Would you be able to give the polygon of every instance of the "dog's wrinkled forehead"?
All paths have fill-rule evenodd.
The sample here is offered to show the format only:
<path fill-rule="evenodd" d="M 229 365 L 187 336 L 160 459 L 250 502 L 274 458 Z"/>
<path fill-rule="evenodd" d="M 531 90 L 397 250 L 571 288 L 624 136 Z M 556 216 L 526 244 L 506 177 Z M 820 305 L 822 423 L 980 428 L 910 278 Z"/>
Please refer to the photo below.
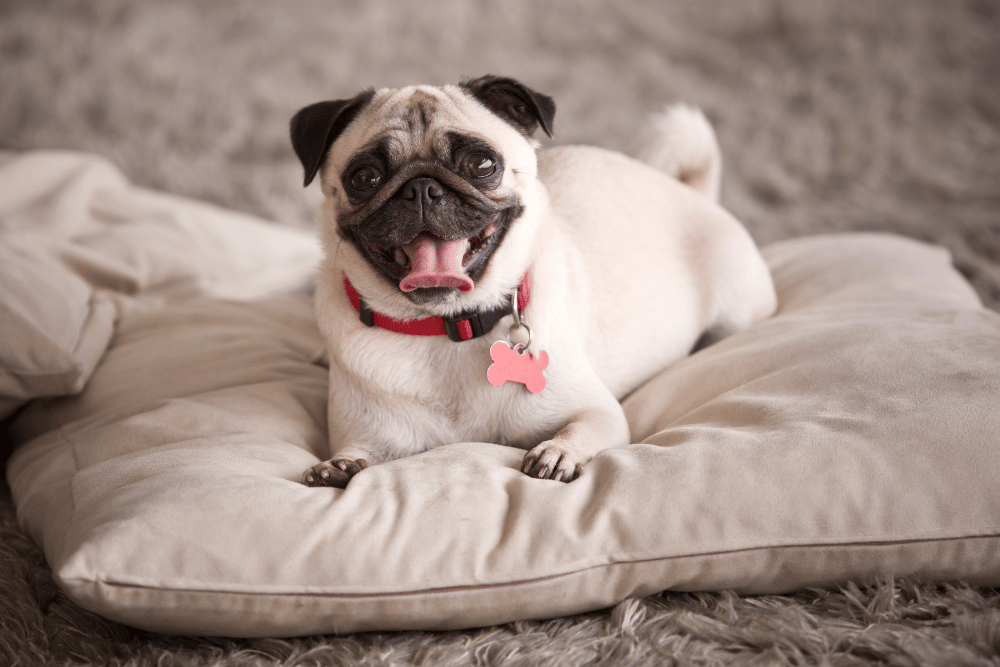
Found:
<path fill-rule="evenodd" d="M 416 159 L 434 161 L 450 159 L 456 141 L 471 137 L 493 144 L 495 149 L 502 151 L 504 140 L 518 136 L 504 122 L 488 113 L 468 94 L 454 86 L 441 88 L 421 86 L 392 90 L 377 91 L 336 146 L 336 161 L 341 162 L 357 151 L 380 145 L 394 166 Z"/>
<path fill-rule="evenodd" d="M 289 136 L 305 171 L 304 185 L 308 185 L 324 166 L 343 167 L 354 153 L 381 144 L 394 166 L 419 158 L 432 160 L 445 158 L 457 135 L 485 142 L 500 154 L 533 151 L 536 145 L 532 136 L 539 126 L 550 137 L 555 105 L 550 97 L 536 92 L 514 79 L 488 75 L 442 87 L 416 86 L 398 89 L 367 90 L 350 99 L 317 102 L 302 109 L 292 117 Z"/>

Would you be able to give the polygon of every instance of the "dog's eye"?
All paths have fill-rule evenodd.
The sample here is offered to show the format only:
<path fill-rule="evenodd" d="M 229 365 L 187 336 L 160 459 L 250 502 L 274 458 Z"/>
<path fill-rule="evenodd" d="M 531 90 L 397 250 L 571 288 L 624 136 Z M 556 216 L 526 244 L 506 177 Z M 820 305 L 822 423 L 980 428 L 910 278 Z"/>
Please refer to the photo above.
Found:
<path fill-rule="evenodd" d="M 359 192 L 367 192 L 375 189 L 381 183 L 382 175 L 380 171 L 370 166 L 363 166 L 353 171 L 348 180 L 352 189 Z"/>
<path fill-rule="evenodd" d="M 473 153 L 463 159 L 460 167 L 462 172 L 470 177 L 479 178 L 484 178 L 493 174 L 496 170 L 496 163 L 494 159 L 483 153 Z"/>

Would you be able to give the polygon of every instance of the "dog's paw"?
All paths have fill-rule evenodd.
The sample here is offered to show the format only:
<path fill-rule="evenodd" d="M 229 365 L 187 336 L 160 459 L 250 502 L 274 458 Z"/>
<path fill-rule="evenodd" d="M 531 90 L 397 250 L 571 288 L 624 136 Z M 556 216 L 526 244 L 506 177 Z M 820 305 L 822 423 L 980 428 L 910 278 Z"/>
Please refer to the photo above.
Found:
<path fill-rule="evenodd" d="M 348 457 L 339 457 L 315 465 L 304 473 L 301 483 L 311 487 L 319 487 L 326 486 L 338 488 L 345 488 L 352 477 L 369 466 L 368 462 L 363 459 L 356 459 Z"/>
<path fill-rule="evenodd" d="M 521 471 L 529 476 L 541 479 L 550 479 L 569 483 L 576 479 L 582 471 L 583 463 L 572 449 L 553 441 L 548 441 L 540 444 L 530 450 L 525 456 L 522 463 Z"/>

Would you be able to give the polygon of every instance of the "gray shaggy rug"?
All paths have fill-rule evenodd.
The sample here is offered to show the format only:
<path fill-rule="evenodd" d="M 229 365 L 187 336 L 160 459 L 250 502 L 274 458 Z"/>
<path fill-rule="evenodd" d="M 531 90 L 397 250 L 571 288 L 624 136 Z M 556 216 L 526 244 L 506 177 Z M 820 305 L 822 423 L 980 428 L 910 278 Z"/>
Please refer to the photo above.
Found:
<path fill-rule="evenodd" d="M 762 244 L 801 234 L 855 230 L 889 231 L 945 245 L 988 306 L 1000 310 L 1000 4 L 995 0 L 659 0 L 503 0 L 422 0 L 418 2 L 219 0 L 78 1 L 4 0 L 0 2 L 0 149 L 65 148 L 97 152 L 117 163 L 135 183 L 209 200 L 293 226 L 310 227 L 318 193 L 301 189 L 301 172 L 287 142 L 287 121 L 295 110 L 318 99 L 347 97 L 368 86 L 448 82 L 489 72 L 517 77 L 557 99 L 556 142 L 583 142 L 634 152 L 648 114 L 677 99 L 703 107 L 718 129 L 725 165 L 723 202 Z M 17 526 L 8 490 L 0 492 L 0 665 L 563 665 L 1000 665 L 1000 593 L 964 585 L 882 580 L 782 596 L 744 597 L 729 593 L 681 594 L 666 592 L 602 612 L 459 632 L 384 633 L 249 641 L 152 636 L 101 619 L 73 605 L 56 589 L 40 552 Z"/>

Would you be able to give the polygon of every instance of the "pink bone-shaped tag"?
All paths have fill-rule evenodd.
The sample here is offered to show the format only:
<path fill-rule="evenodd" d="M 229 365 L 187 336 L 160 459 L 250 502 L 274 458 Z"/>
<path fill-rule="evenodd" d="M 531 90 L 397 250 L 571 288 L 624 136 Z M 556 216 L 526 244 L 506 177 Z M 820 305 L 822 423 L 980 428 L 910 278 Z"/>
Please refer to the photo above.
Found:
<path fill-rule="evenodd" d="M 513 348 L 507 343 L 503 341 L 497 341 L 490 347 L 490 355 L 494 363 L 488 368 L 487 378 L 490 383 L 498 387 L 509 381 L 521 383 L 532 393 L 538 393 L 544 389 L 546 381 L 543 372 L 549 361 L 547 353 L 542 350 L 537 358 L 532 354 L 523 351 L 523 345 L 517 344 Z"/>

